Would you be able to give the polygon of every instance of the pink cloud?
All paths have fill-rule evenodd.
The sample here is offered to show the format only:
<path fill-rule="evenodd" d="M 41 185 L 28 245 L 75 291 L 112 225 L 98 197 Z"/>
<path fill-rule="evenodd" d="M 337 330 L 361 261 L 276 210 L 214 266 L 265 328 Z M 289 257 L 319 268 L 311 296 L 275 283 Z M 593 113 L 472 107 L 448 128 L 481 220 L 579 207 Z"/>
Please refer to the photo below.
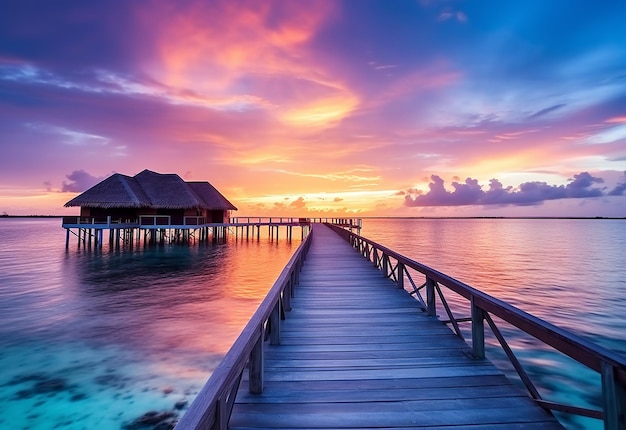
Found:
<path fill-rule="evenodd" d="M 626 123 L 626 116 L 617 116 L 619 117 L 615 117 L 607 119 L 605 122 L 610 123 Z"/>

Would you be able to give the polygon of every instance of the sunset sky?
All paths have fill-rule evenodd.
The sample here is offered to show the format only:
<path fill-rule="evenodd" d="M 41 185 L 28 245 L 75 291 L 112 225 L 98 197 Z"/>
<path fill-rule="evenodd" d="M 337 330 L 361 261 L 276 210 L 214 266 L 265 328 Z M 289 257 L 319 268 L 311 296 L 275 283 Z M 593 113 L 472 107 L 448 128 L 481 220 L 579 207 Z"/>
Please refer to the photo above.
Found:
<path fill-rule="evenodd" d="M 0 214 L 75 214 L 76 208 L 65 209 L 62 204 L 114 172 L 133 175 L 147 168 L 162 173 L 176 173 L 187 180 L 209 180 L 237 207 L 240 216 L 626 216 L 626 2 L 622 0 L 591 1 L 573 0 L 392 0 L 246 0 L 54 0 L 5 0 L 0 3 Z"/>

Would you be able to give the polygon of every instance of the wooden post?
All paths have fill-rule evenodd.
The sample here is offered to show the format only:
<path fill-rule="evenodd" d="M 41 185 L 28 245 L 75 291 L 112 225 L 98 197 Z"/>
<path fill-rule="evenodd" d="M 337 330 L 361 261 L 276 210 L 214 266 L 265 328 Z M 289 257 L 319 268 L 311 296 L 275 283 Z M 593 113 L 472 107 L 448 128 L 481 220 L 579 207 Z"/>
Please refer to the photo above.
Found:
<path fill-rule="evenodd" d="M 271 313 L 270 318 L 270 345 L 279 345 L 280 343 L 280 300 L 278 300 Z"/>
<path fill-rule="evenodd" d="M 67 250 L 69 247 L 70 231 L 70 230 L 68 227 L 66 230 L 66 244 L 65 246 Z"/>
<path fill-rule="evenodd" d="M 433 279 L 427 278 L 426 281 L 427 308 L 427 313 L 431 316 L 436 316 L 435 292 Z"/>
<path fill-rule="evenodd" d="M 264 368 L 263 349 L 263 328 L 261 325 L 257 341 L 250 354 L 249 363 L 249 391 L 253 394 L 261 394 L 263 391 L 263 374 Z"/>
<path fill-rule="evenodd" d="M 293 277 L 294 279 L 293 272 L 292 272 L 290 276 L 290 280 L 289 280 L 287 285 L 284 290 L 283 295 L 283 307 L 284 311 L 290 311 L 291 309 L 291 301 L 293 285 Z"/>
<path fill-rule="evenodd" d="M 397 265 L 397 285 L 399 289 L 404 289 L 404 273 L 405 267 L 403 263 L 398 262 Z"/>
<path fill-rule="evenodd" d="M 626 428 L 626 387 L 620 384 L 617 378 L 616 369 L 611 365 L 603 361 L 601 365 L 602 397 L 604 417 L 604 430 L 621 430 Z"/>
<path fill-rule="evenodd" d="M 382 270 L 385 277 L 388 277 L 388 256 L 384 253 L 382 253 Z"/>
<path fill-rule="evenodd" d="M 296 263 L 296 269 L 294 273 L 294 286 L 298 284 L 299 282 L 299 278 L 303 263 L 303 259 L 299 259 Z M 292 288 L 292 297 L 295 297 L 295 288 Z"/>
<path fill-rule="evenodd" d="M 484 311 L 474 304 L 474 295 L 471 298 L 471 307 L 472 329 L 472 344 L 473 354 L 476 359 L 485 359 L 485 345 L 484 322 Z"/>

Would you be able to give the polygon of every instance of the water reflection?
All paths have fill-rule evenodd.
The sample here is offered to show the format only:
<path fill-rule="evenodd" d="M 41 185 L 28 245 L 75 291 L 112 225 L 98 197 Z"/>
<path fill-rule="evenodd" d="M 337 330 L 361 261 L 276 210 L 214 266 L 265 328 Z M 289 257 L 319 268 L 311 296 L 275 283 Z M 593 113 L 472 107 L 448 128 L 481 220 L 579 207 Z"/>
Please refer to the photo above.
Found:
<path fill-rule="evenodd" d="M 263 234 L 259 240 L 229 237 L 224 243 L 215 243 L 113 250 L 70 247 L 65 251 L 63 231 L 58 228 L 58 220 L 3 221 L 0 230 L 3 246 L 0 251 L 0 365 L 4 370 L 0 379 L 0 403 L 10 405 L 0 417 L 0 428 L 48 429 L 53 428 L 89 429 L 97 426 L 102 429 L 131 428 L 140 420 L 167 422 L 182 413 L 206 381 L 271 286 L 300 240 L 272 240 Z"/>

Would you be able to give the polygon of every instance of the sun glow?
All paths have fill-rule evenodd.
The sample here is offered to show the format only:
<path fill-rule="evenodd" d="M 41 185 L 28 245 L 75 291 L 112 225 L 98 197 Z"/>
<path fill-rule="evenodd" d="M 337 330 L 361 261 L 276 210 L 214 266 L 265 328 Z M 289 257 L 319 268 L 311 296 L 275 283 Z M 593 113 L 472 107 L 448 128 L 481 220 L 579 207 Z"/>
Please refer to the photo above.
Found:
<path fill-rule="evenodd" d="M 323 99 L 288 110 L 282 116 L 282 120 L 287 124 L 298 127 L 307 126 L 321 126 L 326 127 L 340 121 L 352 112 L 358 104 L 356 97 L 348 96 L 344 98 L 335 98 Z"/>

